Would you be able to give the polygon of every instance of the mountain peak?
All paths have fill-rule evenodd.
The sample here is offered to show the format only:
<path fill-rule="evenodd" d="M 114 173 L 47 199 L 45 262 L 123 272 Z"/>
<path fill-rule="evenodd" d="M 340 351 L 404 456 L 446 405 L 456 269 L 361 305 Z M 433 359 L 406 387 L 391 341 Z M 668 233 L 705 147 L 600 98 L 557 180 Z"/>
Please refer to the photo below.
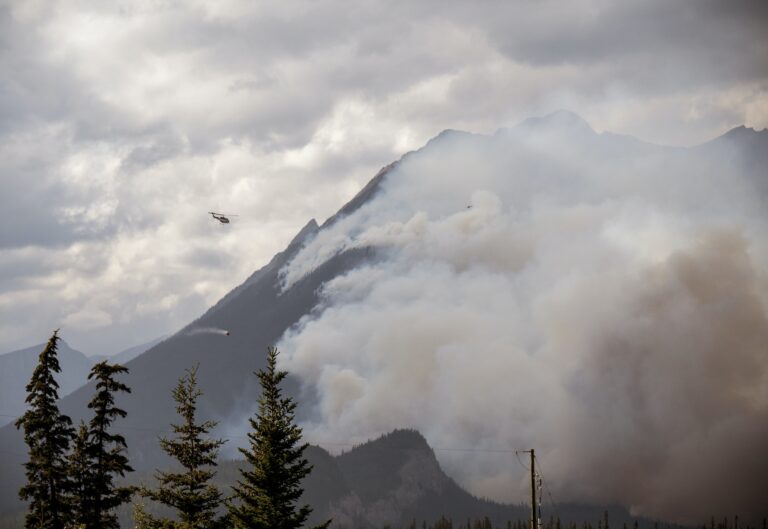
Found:
<path fill-rule="evenodd" d="M 742 138 L 749 139 L 757 137 L 768 137 L 768 129 L 757 130 L 753 128 L 744 125 L 740 125 L 729 130 L 720 137 L 724 138 L 728 138 L 737 140 Z"/>
<path fill-rule="evenodd" d="M 428 143 L 430 142 L 442 140 L 447 138 L 468 136 L 472 134 L 471 133 L 464 131 L 453 129 L 445 129 L 441 131 L 441 132 L 431 139 L 430 139 Z"/>
<path fill-rule="evenodd" d="M 434 453 L 423 436 L 418 431 L 410 429 L 398 429 L 356 447 L 338 457 L 340 462 L 350 464 L 355 467 L 361 461 L 366 460 L 373 454 L 377 454 L 375 468 L 377 474 L 388 474 L 402 467 L 409 459 L 412 453 L 421 453 L 427 456 L 436 463 Z"/>
<path fill-rule="evenodd" d="M 396 429 L 380 437 L 378 441 L 393 448 L 401 449 L 420 450 L 431 450 L 426 440 L 418 430 L 412 429 Z"/>
<path fill-rule="evenodd" d="M 311 218 L 301 229 L 293 239 L 292 239 L 287 248 L 288 252 L 289 253 L 298 246 L 304 244 L 307 238 L 315 233 L 320 229 L 319 226 L 314 218 Z"/>
<path fill-rule="evenodd" d="M 549 114 L 543 116 L 528 118 L 518 125 L 519 128 L 540 129 L 569 130 L 594 133 L 594 131 L 587 121 L 580 116 L 568 110 L 561 109 Z"/>
<path fill-rule="evenodd" d="M 754 160 L 758 160 L 758 164 L 764 166 L 766 158 L 766 146 L 768 146 L 768 129 L 757 130 L 753 128 L 742 125 L 733 128 L 716 138 L 700 145 L 695 147 L 706 149 L 713 147 L 723 147 L 729 149 L 737 149 L 742 152 L 748 153 L 748 158 Z"/>

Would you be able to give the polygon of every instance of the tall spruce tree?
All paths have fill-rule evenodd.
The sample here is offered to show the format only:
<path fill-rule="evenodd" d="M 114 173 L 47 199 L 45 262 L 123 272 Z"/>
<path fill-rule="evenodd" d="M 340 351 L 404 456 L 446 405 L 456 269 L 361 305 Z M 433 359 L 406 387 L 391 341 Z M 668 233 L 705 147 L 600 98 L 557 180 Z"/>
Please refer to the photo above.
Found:
<path fill-rule="evenodd" d="M 25 528 L 61 529 L 68 521 L 70 509 L 68 498 L 69 482 L 67 472 L 66 455 L 73 432 L 70 418 L 60 413 L 57 402 L 59 386 L 53 375 L 61 372 L 57 356 L 58 343 L 60 339 L 56 329 L 39 357 L 38 363 L 26 388 L 27 393 L 26 402 L 28 406 L 27 411 L 15 422 L 16 428 L 23 428 L 25 441 L 29 450 L 29 461 L 25 463 L 27 482 L 19 491 L 20 498 L 29 502 L 28 511 L 25 518 Z"/>
<path fill-rule="evenodd" d="M 287 375 L 287 371 L 278 371 L 276 365 L 278 350 L 271 346 L 267 351 L 267 368 L 256 373 L 261 385 L 262 395 L 258 402 L 258 411 L 256 417 L 249 420 L 252 431 L 248 434 L 250 447 L 246 449 L 239 449 L 246 459 L 247 467 L 240 470 L 242 479 L 233 488 L 237 503 L 229 503 L 228 508 L 234 527 L 238 529 L 293 529 L 302 527 L 312 510 L 307 504 L 299 508 L 295 505 L 302 493 L 301 482 L 311 471 L 311 467 L 303 455 L 308 444 L 301 444 L 302 430 L 294 422 L 295 404 L 291 398 L 283 396 L 279 385 Z M 319 527 L 324 528 L 330 524 L 330 520 Z"/>
<path fill-rule="evenodd" d="M 119 524 L 114 510 L 120 505 L 129 501 L 134 488 L 117 486 L 114 482 L 116 475 L 121 477 L 132 470 L 125 455 L 126 441 L 122 435 L 110 433 L 109 429 L 116 418 L 125 418 L 126 412 L 115 405 L 115 394 L 119 392 L 130 393 L 130 388 L 114 378 L 118 375 L 129 371 L 124 366 L 103 361 L 93 366 L 87 379 L 96 379 L 96 393 L 88 405 L 94 414 L 88 425 L 88 437 L 85 449 L 85 453 L 90 464 L 89 480 L 85 485 L 83 496 L 84 501 L 79 505 L 79 518 L 74 521 L 86 529 L 119 529 Z"/>
<path fill-rule="evenodd" d="M 198 424 L 196 420 L 197 400 L 203 393 L 197 386 L 197 365 L 180 378 L 172 394 L 177 404 L 175 409 L 182 419 L 182 424 L 172 424 L 175 439 L 160 438 L 160 443 L 163 450 L 178 461 L 182 468 L 183 472 L 157 472 L 155 476 L 159 484 L 155 490 L 143 486 L 139 491 L 142 496 L 175 509 L 179 521 L 155 517 L 145 512 L 141 504 L 135 508 L 134 516 L 137 529 L 167 528 L 172 529 L 212 529 L 224 526 L 224 518 L 216 515 L 223 503 L 222 492 L 210 481 L 214 476 L 218 449 L 224 444 L 224 440 L 207 438 L 208 434 L 216 425 L 216 421 L 206 421 Z"/>
<path fill-rule="evenodd" d="M 93 469 L 88 455 L 89 435 L 88 425 L 82 420 L 74 438 L 67 462 L 67 470 L 71 481 L 70 494 L 72 519 L 79 522 L 84 519 L 89 508 L 92 478 Z"/>

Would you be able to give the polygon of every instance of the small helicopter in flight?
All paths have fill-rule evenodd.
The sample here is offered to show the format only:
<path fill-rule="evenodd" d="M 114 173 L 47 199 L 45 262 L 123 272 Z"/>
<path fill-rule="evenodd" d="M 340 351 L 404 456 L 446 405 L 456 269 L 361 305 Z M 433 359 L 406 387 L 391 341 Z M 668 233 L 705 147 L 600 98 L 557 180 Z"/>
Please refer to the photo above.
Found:
<path fill-rule="evenodd" d="M 236 217 L 240 215 L 229 214 L 225 214 L 214 212 L 210 212 L 209 210 L 208 214 L 212 215 L 213 219 L 214 219 L 218 221 L 222 224 L 228 224 L 231 222 L 230 217 Z"/>

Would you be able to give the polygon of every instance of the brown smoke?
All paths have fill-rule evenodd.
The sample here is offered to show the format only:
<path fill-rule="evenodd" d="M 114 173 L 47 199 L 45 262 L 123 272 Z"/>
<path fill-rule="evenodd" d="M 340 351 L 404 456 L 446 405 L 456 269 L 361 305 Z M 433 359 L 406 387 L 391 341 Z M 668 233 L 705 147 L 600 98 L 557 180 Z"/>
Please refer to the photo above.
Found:
<path fill-rule="evenodd" d="M 321 307 L 283 338 L 284 365 L 319 392 L 316 421 L 305 425 L 313 440 L 365 439 L 398 427 L 418 427 L 435 447 L 473 449 L 437 452 L 449 472 L 475 493 L 507 501 L 524 501 L 528 482 L 512 457 L 494 450 L 535 447 L 550 488 L 558 501 L 620 502 L 642 515 L 684 522 L 701 521 L 712 515 L 762 516 L 768 504 L 765 485 L 768 474 L 768 308 L 768 198 L 756 192 L 750 175 L 740 173 L 737 153 L 704 159 L 702 151 L 666 151 L 582 132 L 586 136 L 535 134 L 484 139 L 462 136 L 442 138 L 404 161 L 375 200 L 318 235 L 284 271 L 285 288 L 330 255 L 354 247 L 377 247 L 382 259 L 326 283 Z"/>

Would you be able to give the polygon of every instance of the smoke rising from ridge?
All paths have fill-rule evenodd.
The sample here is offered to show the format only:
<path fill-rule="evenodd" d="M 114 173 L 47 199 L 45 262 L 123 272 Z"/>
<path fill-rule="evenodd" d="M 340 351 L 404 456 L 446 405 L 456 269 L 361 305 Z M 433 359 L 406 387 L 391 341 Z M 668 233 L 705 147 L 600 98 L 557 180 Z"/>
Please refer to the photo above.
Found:
<path fill-rule="evenodd" d="M 685 521 L 701 520 L 712 514 L 760 515 L 766 504 L 764 481 L 768 469 L 768 285 L 768 201 L 755 174 L 743 169 L 737 148 L 719 145 L 696 149 L 663 149 L 609 134 L 597 135 L 575 117 L 562 114 L 487 137 L 448 132 L 403 159 L 374 200 L 319 233 L 282 272 L 285 289 L 332 255 L 350 248 L 375 247 L 379 259 L 324 284 L 321 306 L 282 338 L 282 365 L 318 391 L 317 420 L 304 426 L 313 441 L 366 437 L 398 427 L 418 427 L 433 445 L 484 449 L 536 447 L 554 496 L 561 501 L 620 502 L 642 515 Z M 475 492 L 502 500 L 525 501 L 527 482 L 494 459 L 476 453 L 438 453 L 449 472 Z"/>

